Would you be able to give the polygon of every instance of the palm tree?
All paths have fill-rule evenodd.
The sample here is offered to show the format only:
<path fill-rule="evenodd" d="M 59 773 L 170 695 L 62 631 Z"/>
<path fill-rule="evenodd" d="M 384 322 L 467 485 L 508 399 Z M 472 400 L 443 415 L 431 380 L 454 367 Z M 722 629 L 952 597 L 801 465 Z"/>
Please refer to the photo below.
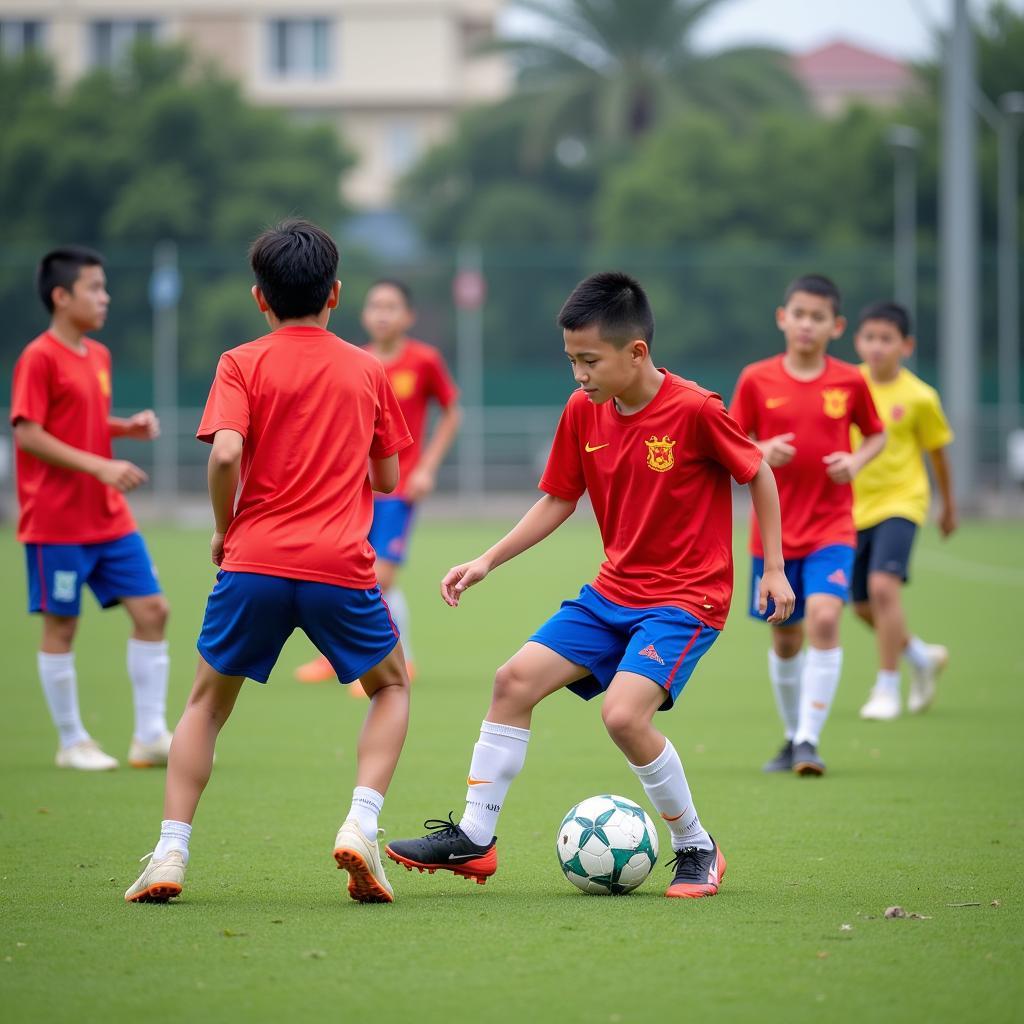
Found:
<path fill-rule="evenodd" d="M 530 15 L 535 28 L 527 34 L 495 40 L 486 49 L 511 54 L 518 62 L 522 101 L 532 105 L 531 149 L 539 155 L 560 135 L 569 134 L 613 145 L 636 140 L 666 118 L 684 107 L 711 109 L 737 120 L 770 105 L 800 106 L 805 103 L 803 92 L 786 68 L 784 54 L 766 47 L 742 47 L 710 54 L 696 51 L 692 40 L 697 25 L 724 0 L 515 0 L 511 8 Z"/>

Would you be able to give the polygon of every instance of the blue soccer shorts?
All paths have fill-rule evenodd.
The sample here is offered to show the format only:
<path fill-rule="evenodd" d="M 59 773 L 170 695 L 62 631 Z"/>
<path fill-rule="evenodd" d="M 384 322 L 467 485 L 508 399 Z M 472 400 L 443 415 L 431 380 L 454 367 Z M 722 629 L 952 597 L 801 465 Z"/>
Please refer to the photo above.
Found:
<path fill-rule="evenodd" d="M 139 533 L 134 532 L 114 540 L 92 544 L 25 544 L 30 612 L 72 617 L 80 616 L 82 585 L 88 585 L 101 607 L 108 608 L 116 605 L 124 598 L 143 597 L 161 593 L 161 588 L 144 541 Z"/>
<path fill-rule="evenodd" d="M 591 671 L 590 675 L 569 685 L 569 689 L 587 701 L 607 690 L 616 674 L 622 670 L 649 678 L 666 692 L 660 710 L 670 709 L 685 686 L 698 662 L 720 634 L 683 609 L 673 606 L 634 608 L 623 606 L 606 599 L 589 585 L 585 585 L 577 598 L 563 602 L 559 610 L 528 639 Z"/>
<path fill-rule="evenodd" d="M 858 531 L 857 544 L 852 577 L 852 593 L 854 602 L 868 601 L 868 575 L 873 572 L 882 572 L 899 577 L 905 584 L 909 578 L 909 563 L 917 528 L 913 521 L 900 517 L 892 517 L 864 530 Z"/>
<path fill-rule="evenodd" d="M 322 654 L 326 656 L 342 684 L 352 682 L 385 658 L 397 644 L 400 636 L 378 587 L 359 589 L 269 575 L 221 570 L 208 602 L 197 646 L 202 657 L 222 675 L 244 676 L 265 684 L 289 635 L 297 628 L 302 629 Z"/>
<path fill-rule="evenodd" d="M 802 558 L 786 559 L 785 574 L 794 591 L 796 601 L 793 613 L 782 625 L 793 625 L 804 619 L 806 599 L 815 594 L 828 594 L 838 597 L 844 602 L 849 601 L 854 555 L 854 548 L 848 545 L 836 544 L 821 548 Z M 758 610 L 758 599 L 760 584 L 764 570 L 763 558 L 753 557 L 752 562 L 751 585 L 748 613 L 752 618 L 764 620 L 774 612 L 774 601 L 769 598 L 767 610 L 763 616 Z"/>
<path fill-rule="evenodd" d="M 385 498 L 375 497 L 373 505 L 373 518 L 368 539 L 378 558 L 399 565 L 403 564 L 406 556 L 407 546 L 415 511 L 415 505 L 401 498 Z"/>

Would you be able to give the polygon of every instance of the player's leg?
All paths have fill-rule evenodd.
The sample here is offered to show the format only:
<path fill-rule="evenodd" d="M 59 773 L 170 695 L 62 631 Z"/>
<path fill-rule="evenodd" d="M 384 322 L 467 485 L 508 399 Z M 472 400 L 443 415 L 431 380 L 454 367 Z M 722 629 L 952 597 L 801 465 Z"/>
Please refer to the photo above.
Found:
<path fill-rule="evenodd" d="M 868 700 L 860 709 L 860 718 L 867 720 L 890 720 L 899 716 L 901 708 L 899 658 L 906 644 L 906 624 L 900 594 L 902 583 L 899 577 L 887 572 L 873 571 L 868 574 L 867 587 L 869 598 L 870 617 L 873 624 L 878 653 L 878 672 Z"/>

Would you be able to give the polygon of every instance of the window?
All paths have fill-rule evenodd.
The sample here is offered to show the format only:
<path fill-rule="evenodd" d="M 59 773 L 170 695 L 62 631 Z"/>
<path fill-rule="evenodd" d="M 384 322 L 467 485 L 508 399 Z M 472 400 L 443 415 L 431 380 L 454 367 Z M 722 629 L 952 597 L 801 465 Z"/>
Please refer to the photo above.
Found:
<path fill-rule="evenodd" d="M 404 118 L 395 118 L 388 123 L 386 131 L 387 162 L 389 170 L 396 175 L 404 174 L 415 162 L 421 149 L 416 121 Z"/>
<path fill-rule="evenodd" d="M 45 26 L 44 22 L 36 20 L 2 20 L 0 24 L 0 55 L 6 58 L 16 58 L 27 52 L 42 50 L 43 40 Z"/>
<path fill-rule="evenodd" d="M 153 41 L 157 34 L 157 22 L 150 20 L 99 20 L 91 23 L 90 30 L 90 64 L 94 67 L 113 69 L 120 65 L 136 42 L 143 40 Z"/>
<path fill-rule="evenodd" d="M 276 19 L 269 22 L 269 69 L 273 77 L 283 79 L 322 79 L 329 76 L 331 63 L 330 54 L 330 22 L 326 19 Z"/>

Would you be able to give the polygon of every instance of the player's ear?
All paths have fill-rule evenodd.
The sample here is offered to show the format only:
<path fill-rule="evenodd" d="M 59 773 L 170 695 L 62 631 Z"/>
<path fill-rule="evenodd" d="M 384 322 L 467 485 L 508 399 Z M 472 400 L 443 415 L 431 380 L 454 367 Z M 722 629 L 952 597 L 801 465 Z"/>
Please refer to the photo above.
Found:
<path fill-rule="evenodd" d="M 776 324 L 779 330 L 783 330 L 784 326 L 786 311 L 784 306 L 780 306 L 776 308 L 775 315 Z"/>
<path fill-rule="evenodd" d="M 649 348 L 647 342 L 643 339 L 634 339 L 630 344 L 630 352 L 633 362 L 642 362 L 649 354 Z"/>
<path fill-rule="evenodd" d="M 260 312 L 265 314 L 269 311 L 269 306 L 266 301 L 260 288 L 255 284 L 251 289 L 252 296 Z"/>
<path fill-rule="evenodd" d="M 841 316 L 835 316 L 834 326 L 831 337 L 837 339 L 842 336 L 846 329 L 847 321 L 845 317 Z"/>
<path fill-rule="evenodd" d="M 334 309 L 338 306 L 340 298 L 341 284 L 340 280 L 335 280 L 332 287 L 325 306 L 330 309 Z"/>
<path fill-rule="evenodd" d="M 914 335 L 907 335 L 903 337 L 902 350 L 903 358 L 909 358 L 914 353 L 916 346 L 916 339 Z"/>

